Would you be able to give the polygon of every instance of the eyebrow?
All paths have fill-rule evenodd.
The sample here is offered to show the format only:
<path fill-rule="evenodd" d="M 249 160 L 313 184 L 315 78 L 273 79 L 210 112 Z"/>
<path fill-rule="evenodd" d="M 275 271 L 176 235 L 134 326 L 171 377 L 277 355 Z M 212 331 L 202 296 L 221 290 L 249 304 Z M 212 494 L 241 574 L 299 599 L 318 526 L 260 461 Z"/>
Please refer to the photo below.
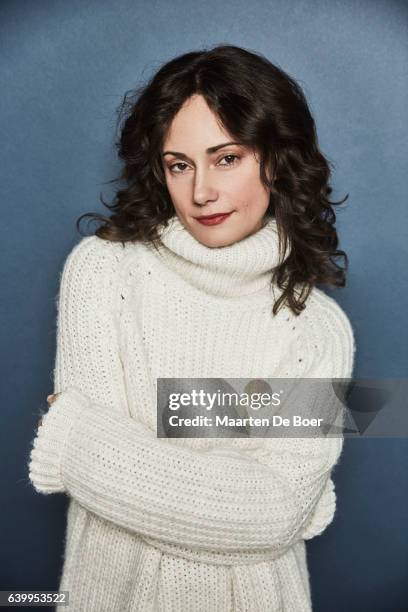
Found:
<path fill-rule="evenodd" d="M 223 143 L 207 148 L 206 151 L 207 154 L 211 154 L 214 153 L 220 149 L 231 145 L 240 145 L 243 143 L 239 142 L 231 141 L 229 142 Z M 183 153 L 179 152 L 171 151 L 165 151 L 162 155 L 163 157 L 169 154 L 171 154 L 177 157 L 185 159 L 192 161 L 188 156 Z"/>

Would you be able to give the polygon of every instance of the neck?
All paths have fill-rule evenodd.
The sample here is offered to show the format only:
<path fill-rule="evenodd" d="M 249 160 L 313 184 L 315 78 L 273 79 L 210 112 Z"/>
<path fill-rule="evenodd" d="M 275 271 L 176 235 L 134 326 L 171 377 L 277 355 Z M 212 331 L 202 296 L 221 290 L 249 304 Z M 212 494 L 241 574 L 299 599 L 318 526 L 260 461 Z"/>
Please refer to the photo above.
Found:
<path fill-rule="evenodd" d="M 166 226 L 162 226 L 159 231 L 160 237 L 159 253 L 164 263 L 191 284 L 209 294 L 220 296 L 241 296 L 257 293 L 270 284 L 273 270 L 279 263 L 279 241 L 276 220 L 270 216 L 258 231 L 233 244 L 221 247 L 208 247 L 199 242 L 184 226 L 176 215 L 170 219 Z"/>

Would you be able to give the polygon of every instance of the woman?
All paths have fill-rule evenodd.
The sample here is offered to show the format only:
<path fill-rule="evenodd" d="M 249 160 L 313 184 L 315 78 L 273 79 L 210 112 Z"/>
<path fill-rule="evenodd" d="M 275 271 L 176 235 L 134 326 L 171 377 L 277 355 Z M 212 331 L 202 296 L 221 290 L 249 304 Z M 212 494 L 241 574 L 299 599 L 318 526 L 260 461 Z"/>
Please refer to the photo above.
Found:
<path fill-rule="evenodd" d="M 66 259 L 60 287 L 53 405 L 42 420 L 31 450 L 29 474 L 35 489 L 42 493 L 66 492 L 70 497 L 61 590 L 68 590 L 72 611 L 204 611 L 312 610 L 305 540 L 321 533 L 333 519 L 336 501 L 331 473 L 342 451 L 342 438 L 241 439 L 188 438 L 167 440 L 156 437 L 157 378 L 350 377 L 353 369 L 354 341 L 350 321 L 334 300 L 315 287 L 317 283 L 343 287 L 346 273 L 331 258 L 347 255 L 338 250 L 328 164 L 318 148 L 315 126 L 302 91 L 292 78 L 261 56 L 237 47 L 226 45 L 183 55 L 165 64 L 133 100 L 126 97 L 119 149 L 124 165 L 120 180 L 125 181 L 96 235 L 84 237 Z"/>

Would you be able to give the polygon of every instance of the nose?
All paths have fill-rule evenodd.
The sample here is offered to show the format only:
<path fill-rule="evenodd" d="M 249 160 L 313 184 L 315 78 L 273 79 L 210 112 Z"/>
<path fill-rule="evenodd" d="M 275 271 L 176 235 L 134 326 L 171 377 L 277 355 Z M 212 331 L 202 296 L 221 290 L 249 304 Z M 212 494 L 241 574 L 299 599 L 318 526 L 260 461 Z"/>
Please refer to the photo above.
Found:
<path fill-rule="evenodd" d="M 194 203 L 201 206 L 205 205 L 210 202 L 216 201 L 218 194 L 216 187 L 212 184 L 210 175 L 207 170 L 202 169 L 196 171 L 194 183 L 193 193 L 193 197 Z"/>

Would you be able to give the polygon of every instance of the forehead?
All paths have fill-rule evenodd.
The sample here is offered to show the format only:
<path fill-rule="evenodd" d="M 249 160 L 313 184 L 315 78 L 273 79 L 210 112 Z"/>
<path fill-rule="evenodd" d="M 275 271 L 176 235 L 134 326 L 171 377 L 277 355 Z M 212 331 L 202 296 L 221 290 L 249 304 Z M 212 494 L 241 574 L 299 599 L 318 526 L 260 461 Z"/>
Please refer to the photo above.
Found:
<path fill-rule="evenodd" d="M 173 119 L 163 144 L 165 149 L 171 149 L 187 153 L 190 151 L 198 149 L 205 149 L 218 143 L 224 142 L 232 139 L 231 135 L 219 124 L 219 120 L 215 114 L 208 106 L 204 98 L 199 95 L 194 95 L 185 102 Z"/>

